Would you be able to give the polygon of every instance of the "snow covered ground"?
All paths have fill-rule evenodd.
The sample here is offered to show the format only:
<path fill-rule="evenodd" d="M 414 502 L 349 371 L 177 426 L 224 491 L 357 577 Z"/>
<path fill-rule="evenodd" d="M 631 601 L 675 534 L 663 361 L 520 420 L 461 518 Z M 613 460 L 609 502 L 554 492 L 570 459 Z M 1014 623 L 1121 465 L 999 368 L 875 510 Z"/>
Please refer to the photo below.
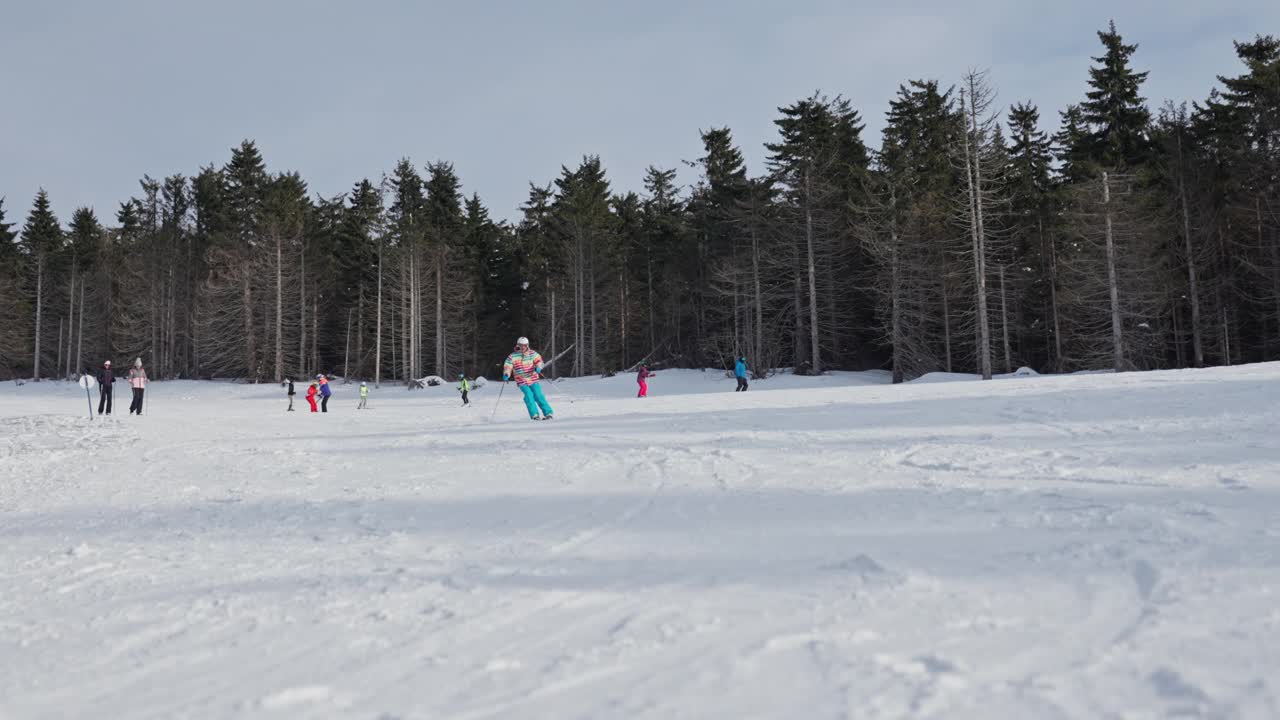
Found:
<path fill-rule="evenodd" d="M 1280 710 L 1280 364 L 1197 371 L 922 383 L 892 387 L 881 374 L 771 379 L 735 395 L 732 381 L 712 373 L 661 371 L 640 401 L 631 377 L 566 381 L 547 387 L 557 420 L 531 424 L 510 387 L 491 423 L 498 383 L 473 393 L 474 407 L 461 409 L 452 386 L 410 392 L 390 385 L 371 392 L 371 410 L 356 411 L 356 386 L 336 384 L 329 415 L 287 412 L 280 387 L 188 382 L 153 383 L 143 417 L 125 416 L 127 388 L 113 420 L 88 422 L 84 392 L 67 382 L 0 386 L 0 718 L 769 718 L 1276 718 Z"/>

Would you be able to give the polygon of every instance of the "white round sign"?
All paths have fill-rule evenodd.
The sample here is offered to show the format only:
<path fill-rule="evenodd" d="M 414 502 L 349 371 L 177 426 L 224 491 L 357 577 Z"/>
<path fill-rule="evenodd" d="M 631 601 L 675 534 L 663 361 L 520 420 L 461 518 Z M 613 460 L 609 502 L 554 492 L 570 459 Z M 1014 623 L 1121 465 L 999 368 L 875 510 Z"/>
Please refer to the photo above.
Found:
<path fill-rule="evenodd" d="M 96 380 L 93 376 L 85 374 L 81 376 L 78 383 L 81 387 L 87 390 L 94 388 L 97 385 Z"/>

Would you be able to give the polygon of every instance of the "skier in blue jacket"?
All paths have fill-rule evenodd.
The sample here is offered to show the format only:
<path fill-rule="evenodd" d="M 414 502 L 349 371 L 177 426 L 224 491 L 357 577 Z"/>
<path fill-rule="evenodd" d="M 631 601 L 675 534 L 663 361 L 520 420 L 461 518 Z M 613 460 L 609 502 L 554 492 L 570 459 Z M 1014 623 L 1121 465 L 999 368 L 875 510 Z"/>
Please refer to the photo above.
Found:
<path fill-rule="evenodd" d="M 748 375 L 745 357 L 741 357 L 736 361 L 735 368 L 735 376 L 737 380 L 737 387 L 735 392 L 740 392 L 747 391 L 749 386 L 748 379 Z"/>

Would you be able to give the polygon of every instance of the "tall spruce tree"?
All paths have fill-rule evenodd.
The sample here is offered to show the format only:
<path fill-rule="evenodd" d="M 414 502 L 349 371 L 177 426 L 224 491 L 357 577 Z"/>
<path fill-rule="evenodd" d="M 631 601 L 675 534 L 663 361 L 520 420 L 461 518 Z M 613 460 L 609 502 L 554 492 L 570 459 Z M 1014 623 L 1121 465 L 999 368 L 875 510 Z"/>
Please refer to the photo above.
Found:
<path fill-rule="evenodd" d="M 29 314 L 23 291 L 23 272 L 24 268 L 22 252 L 17 242 L 18 234 L 13 230 L 14 224 L 5 221 L 4 197 L 0 197 L 0 374 L 8 376 L 17 375 L 17 368 L 32 357 L 28 354 L 32 336 L 27 326 Z"/>
<path fill-rule="evenodd" d="M 1122 171 L 1139 169 L 1149 157 L 1150 147 L 1148 132 L 1152 117 L 1140 92 L 1148 73 L 1134 71 L 1131 66 L 1131 58 L 1139 45 L 1125 44 L 1112 21 L 1107 31 L 1097 33 L 1105 51 L 1103 56 L 1092 58 L 1097 65 L 1089 70 L 1090 79 L 1086 102 L 1081 105 L 1082 116 L 1092 129 L 1086 139 L 1086 155 L 1096 165 Z"/>
<path fill-rule="evenodd" d="M 743 352 L 743 318 L 745 282 L 742 272 L 743 255 L 742 238 L 736 223 L 739 205 L 746 197 L 748 182 L 744 159 L 728 128 L 713 128 L 701 134 L 705 154 L 696 162 L 703 174 L 694 188 L 688 204 L 689 221 L 697 240 L 689 256 L 696 261 L 688 265 L 685 279 L 694 313 L 680 324 L 692 328 L 696 343 L 686 350 L 703 365 L 703 357 L 722 367 L 732 367 L 735 357 Z M 652 168 L 646 179 L 652 212 L 671 204 L 674 188 L 674 171 L 668 176 L 654 173 Z M 674 313 L 683 314 L 678 307 Z"/>
<path fill-rule="evenodd" d="M 947 249 L 955 234 L 951 222 L 952 203 L 960 183 L 960 174 L 951 159 L 951 148 L 960 144 L 963 125 L 949 90 L 943 91 L 935 80 L 916 80 L 900 87 L 897 96 L 890 103 L 878 165 L 877 225 L 881 234 L 895 239 L 877 244 L 877 257 L 883 270 L 874 282 L 881 309 L 882 336 L 891 344 L 895 377 L 906 379 L 937 370 L 953 371 L 958 343 L 954 329 L 958 315 L 952 301 L 957 289 L 949 278 L 956 270 Z"/>
<path fill-rule="evenodd" d="M 440 161 L 427 165 L 428 174 L 424 184 L 426 194 L 424 211 L 434 288 L 433 308 L 435 337 L 434 373 L 448 379 L 451 367 L 459 364 L 455 357 L 460 358 L 468 344 L 462 336 L 467 324 L 467 306 L 473 298 L 474 287 L 465 279 L 462 250 L 464 218 L 461 183 L 451 163 Z M 452 300 L 446 304 L 446 296 Z"/>
<path fill-rule="evenodd" d="M 604 319 L 600 301 L 601 279 L 608 276 L 607 267 L 616 237 L 609 182 L 599 156 L 585 156 L 576 169 L 562 168 L 561 177 L 556 180 L 557 195 L 553 208 L 555 224 L 571 270 L 573 319 L 574 375 L 602 373 L 604 341 L 599 330 Z"/>
<path fill-rule="evenodd" d="M 366 178 L 355 184 L 347 196 L 347 207 L 342 217 L 336 243 L 339 286 L 336 290 L 336 301 L 350 312 L 354 308 L 351 352 L 346 372 L 350 378 L 369 378 L 372 367 L 369 356 L 375 344 L 373 337 L 377 323 L 379 265 L 383 215 L 382 200 L 376 186 Z"/>
<path fill-rule="evenodd" d="M 1045 370 L 1057 367 L 1061 357 L 1061 335 L 1058 322 L 1055 223 L 1052 170 L 1053 142 L 1039 125 L 1040 111 L 1029 102 L 1011 106 L 1007 122 L 1010 135 L 1008 185 L 1010 196 L 1010 239 L 1014 271 L 1012 280 L 1018 301 L 1015 321 L 1015 339 L 1019 355 L 1035 367 Z"/>
<path fill-rule="evenodd" d="M 233 337 L 238 337 L 242 355 L 240 364 L 229 358 L 223 362 L 226 371 L 258 380 L 264 375 L 259 356 L 260 336 L 263 319 L 255 315 L 255 290 L 260 292 L 258 267 L 262 250 L 261 237 L 262 209 L 269 180 L 263 158 L 253 142 L 245 139 L 233 152 L 231 159 L 224 169 L 226 208 L 231 232 L 220 270 L 228 285 L 239 284 L 239 307 L 220 308 L 221 302 L 209 308 L 213 312 L 221 311 L 238 321 L 239 329 Z M 223 344 L 217 335 L 206 334 L 206 339 L 219 345 Z"/>
<path fill-rule="evenodd" d="M 771 174 L 785 192 L 787 214 L 784 222 L 792 249 L 792 272 L 796 301 L 796 364 L 799 372 L 806 367 L 816 373 L 823 372 L 823 336 L 827 337 L 826 347 L 838 352 L 842 328 L 836 315 L 839 291 L 833 279 L 849 270 L 847 251 L 851 246 L 848 207 L 856 178 L 867 171 L 867 151 L 860 138 L 862 128 L 857 114 L 843 97 L 830 98 L 817 94 L 779 110 L 782 116 L 774 121 L 780 133 L 780 142 L 767 144 Z"/>
<path fill-rule="evenodd" d="M 45 329 L 43 320 L 46 296 L 46 283 L 51 277 L 51 266 L 62 246 L 64 235 L 57 219 L 52 210 L 46 190 L 39 189 L 21 235 L 22 245 L 30 261 L 31 269 L 35 276 L 34 285 L 33 376 L 37 382 L 42 378 L 42 351 L 47 352 L 48 345 L 44 342 Z"/>
<path fill-rule="evenodd" d="M 85 303 L 87 294 L 90 300 L 96 297 L 96 288 L 93 294 L 87 293 L 87 282 L 94 274 L 93 261 L 97 256 L 104 230 L 91 208 L 81 207 L 74 212 L 68 228 L 65 253 L 69 256 L 68 265 L 70 269 L 68 286 L 69 320 L 67 333 L 69 344 L 74 347 L 74 353 L 69 346 L 67 354 L 67 374 L 85 370 L 84 357 Z M 104 319 L 96 312 L 89 322 L 90 354 L 94 354 L 95 327 Z"/>

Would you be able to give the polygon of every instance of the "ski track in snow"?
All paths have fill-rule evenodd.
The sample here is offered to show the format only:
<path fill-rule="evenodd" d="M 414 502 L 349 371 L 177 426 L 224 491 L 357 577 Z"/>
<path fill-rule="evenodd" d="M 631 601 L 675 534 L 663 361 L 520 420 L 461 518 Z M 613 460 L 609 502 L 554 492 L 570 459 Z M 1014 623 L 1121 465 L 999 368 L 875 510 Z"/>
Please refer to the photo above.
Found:
<path fill-rule="evenodd" d="M 630 376 L 549 383 L 556 421 L 532 424 L 509 393 L 490 423 L 497 384 L 476 390 L 465 410 L 448 387 L 409 392 L 390 384 L 373 392 L 369 411 L 355 411 L 356 386 L 336 383 L 330 414 L 286 413 L 278 386 L 157 381 L 148 392 L 148 415 L 88 421 L 80 388 L 65 382 L 0 387 L 0 719 L 61 718 L 813 718 L 1275 718 L 1280 709 L 1280 364 L 1196 371 L 888 384 L 883 373 L 771 378 L 740 395 L 716 372 L 660 371 L 642 402 Z"/>

